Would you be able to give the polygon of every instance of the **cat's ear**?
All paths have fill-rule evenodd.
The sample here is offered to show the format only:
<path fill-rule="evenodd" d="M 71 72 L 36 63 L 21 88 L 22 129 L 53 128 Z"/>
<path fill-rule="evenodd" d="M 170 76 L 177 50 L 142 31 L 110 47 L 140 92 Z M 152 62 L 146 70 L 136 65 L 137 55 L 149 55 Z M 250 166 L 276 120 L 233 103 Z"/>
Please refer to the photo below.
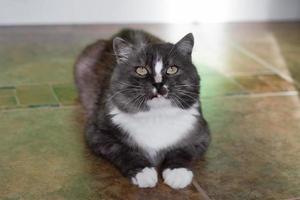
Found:
<path fill-rule="evenodd" d="M 175 44 L 176 47 L 179 51 L 181 53 L 184 55 L 191 55 L 192 53 L 193 48 L 194 44 L 194 38 L 192 33 L 188 33 L 190 34 L 185 35 L 182 39 Z"/>
<path fill-rule="evenodd" d="M 119 37 L 117 37 L 113 39 L 113 49 L 116 56 L 117 63 L 121 63 L 126 61 L 129 57 L 129 56 L 133 49 L 133 45 Z"/>

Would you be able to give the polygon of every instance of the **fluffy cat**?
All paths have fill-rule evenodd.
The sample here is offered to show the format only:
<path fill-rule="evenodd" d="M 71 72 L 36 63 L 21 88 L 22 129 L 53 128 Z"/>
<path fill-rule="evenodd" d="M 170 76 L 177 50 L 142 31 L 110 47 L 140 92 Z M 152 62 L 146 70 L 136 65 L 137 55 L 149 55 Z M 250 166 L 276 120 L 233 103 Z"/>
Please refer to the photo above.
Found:
<path fill-rule="evenodd" d="M 87 47 L 79 57 L 75 65 L 75 81 L 78 89 L 81 102 L 86 112 L 87 121 L 86 126 L 86 139 L 89 146 L 95 154 L 104 157 L 117 167 L 123 175 L 129 178 L 131 182 L 141 188 L 154 187 L 158 181 L 158 172 L 162 172 L 163 182 L 173 188 L 184 188 L 192 182 L 193 174 L 190 165 L 206 151 L 210 141 L 210 136 L 208 126 L 202 114 L 199 98 L 199 77 L 191 58 L 194 41 L 193 35 L 189 33 L 175 44 L 167 43 L 148 33 L 136 30 L 125 29 L 115 35 L 109 40 L 100 40 Z"/>

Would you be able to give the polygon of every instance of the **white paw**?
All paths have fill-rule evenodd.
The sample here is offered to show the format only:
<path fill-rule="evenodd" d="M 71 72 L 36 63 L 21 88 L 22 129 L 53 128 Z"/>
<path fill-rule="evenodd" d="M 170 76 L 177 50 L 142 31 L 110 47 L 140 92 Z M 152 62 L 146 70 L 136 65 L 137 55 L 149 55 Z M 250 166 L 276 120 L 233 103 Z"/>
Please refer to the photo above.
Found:
<path fill-rule="evenodd" d="M 184 168 L 177 168 L 171 169 L 167 168 L 169 169 L 165 169 L 162 174 L 164 181 L 164 183 L 175 189 L 182 188 L 186 187 L 188 185 L 192 182 L 193 176 L 193 172 L 188 169 Z"/>
<path fill-rule="evenodd" d="M 141 188 L 154 187 L 158 181 L 157 172 L 154 167 L 148 168 L 150 167 L 145 167 L 143 170 L 136 174 L 136 176 L 131 179 L 133 184 L 134 184 Z"/>

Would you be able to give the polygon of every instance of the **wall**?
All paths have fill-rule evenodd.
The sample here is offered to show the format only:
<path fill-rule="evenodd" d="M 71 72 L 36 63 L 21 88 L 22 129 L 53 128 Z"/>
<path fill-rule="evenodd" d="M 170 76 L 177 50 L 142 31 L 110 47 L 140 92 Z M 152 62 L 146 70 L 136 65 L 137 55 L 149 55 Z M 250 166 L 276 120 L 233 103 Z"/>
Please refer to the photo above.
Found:
<path fill-rule="evenodd" d="M 25 24 L 51 24 L 96 23 L 171 23 L 210 22 L 247 21 L 257 21 L 300 20 L 300 0 L 205 0 L 207 1 L 199 0 L 142 0 L 0 0 L 0 25 Z"/>

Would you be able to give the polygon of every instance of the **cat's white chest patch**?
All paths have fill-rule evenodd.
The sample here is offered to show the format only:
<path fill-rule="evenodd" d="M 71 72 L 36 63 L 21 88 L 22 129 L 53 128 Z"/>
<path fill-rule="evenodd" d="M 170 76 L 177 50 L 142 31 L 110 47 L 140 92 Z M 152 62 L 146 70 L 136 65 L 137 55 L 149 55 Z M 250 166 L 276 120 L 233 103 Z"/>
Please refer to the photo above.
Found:
<path fill-rule="evenodd" d="M 135 114 L 131 114 L 125 113 L 114 107 L 110 113 L 113 115 L 112 120 L 115 124 L 119 126 L 128 133 L 135 142 L 152 156 L 156 152 L 160 150 L 168 147 L 175 144 L 187 135 L 195 122 L 196 122 L 196 115 L 199 115 L 197 105 L 185 110 L 171 106 L 171 104 L 169 100 L 159 98 L 155 98 L 154 100 L 149 101 L 150 110 L 146 112 L 140 112 Z"/>

